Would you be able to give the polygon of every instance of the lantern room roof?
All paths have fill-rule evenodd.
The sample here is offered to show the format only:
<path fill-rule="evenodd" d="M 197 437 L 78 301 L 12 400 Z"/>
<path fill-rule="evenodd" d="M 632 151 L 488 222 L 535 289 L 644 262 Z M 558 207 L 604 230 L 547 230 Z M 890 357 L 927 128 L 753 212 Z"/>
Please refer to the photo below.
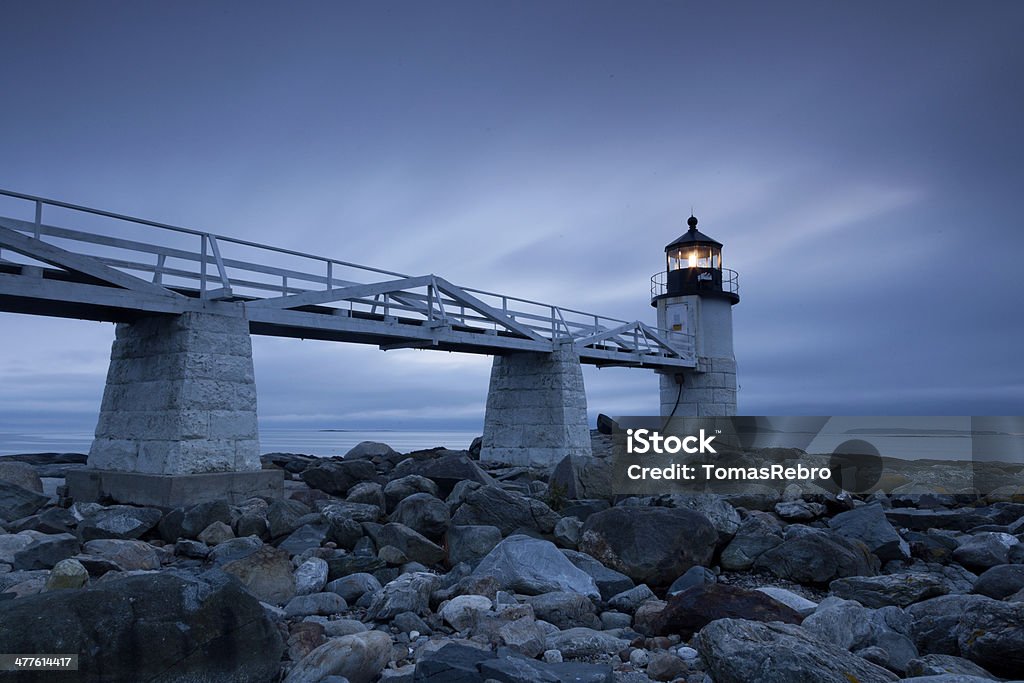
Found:
<path fill-rule="evenodd" d="M 698 222 L 697 218 L 691 215 L 687 222 L 689 226 L 689 230 L 681 236 L 665 247 L 666 252 L 672 251 L 678 248 L 693 245 L 709 245 L 721 248 L 723 245 L 719 242 L 697 230 L 697 226 Z"/>

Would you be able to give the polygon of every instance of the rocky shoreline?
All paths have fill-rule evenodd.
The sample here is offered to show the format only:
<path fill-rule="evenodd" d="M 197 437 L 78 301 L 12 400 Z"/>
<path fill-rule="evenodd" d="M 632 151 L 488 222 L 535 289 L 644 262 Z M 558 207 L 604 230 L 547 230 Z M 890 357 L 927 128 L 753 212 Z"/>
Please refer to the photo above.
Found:
<path fill-rule="evenodd" d="M 544 681 L 735 683 L 750 681 L 924 681 L 961 683 L 1024 678 L 1024 504 L 1005 490 L 990 498 L 945 492 L 939 485 L 914 492 L 860 496 L 790 488 L 731 495 L 612 497 L 607 438 L 594 433 L 594 458 L 568 457 L 549 473 L 521 467 L 481 467 L 478 443 L 464 452 L 440 449 L 400 454 L 383 444 L 364 442 L 340 459 L 278 453 L 263 456 L 263 466 L 286 471 L 286 496 L 275 500 L 252 499 L 236 506 L 217 501 L 172 510 L 68 501 L 60 497 L 63 472 L 84 465 L 84 456 L 50 454 L 0 457 L 0 653 L 79 654 L 78 680 L 343 682 Z M 0 673 L 0 680 L 58 680 L 52 673 Z"/>

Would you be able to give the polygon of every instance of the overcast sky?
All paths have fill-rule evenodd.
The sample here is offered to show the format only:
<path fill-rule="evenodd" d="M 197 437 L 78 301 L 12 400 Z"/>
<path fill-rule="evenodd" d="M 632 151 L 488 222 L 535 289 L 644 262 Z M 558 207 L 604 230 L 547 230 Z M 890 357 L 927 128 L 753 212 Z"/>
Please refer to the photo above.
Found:
<path fill-rule="evenodd" d="M 742 300 L 734 310 L 741 414 L 1021 414 L 1024 407 L 1024 237 L 1021 196 L 1024 185 L 1024 4 L 1016 2 L 703 3 L 698 2 L 457 2 L 453 3 L 53 2 L 7 3 L 0 24 L 0 187 L 416 274 L 435 273 L 454 282 L 653 324 L 648 277 L 663 266 L 663 247 L 684 231 L 692 204 L 703 231 L 723 242 L 726 266 L 739 270 Z M 254 355 L 263 427 L 478 428 L 482 425 L 489 357 L 255 337 Z M 113 326 L 0 313 L 0 430 L 92 430 L 99 407 Z M 657 378 L 649 371 L 584 368 L 591 415 L 656 413 Z"/>

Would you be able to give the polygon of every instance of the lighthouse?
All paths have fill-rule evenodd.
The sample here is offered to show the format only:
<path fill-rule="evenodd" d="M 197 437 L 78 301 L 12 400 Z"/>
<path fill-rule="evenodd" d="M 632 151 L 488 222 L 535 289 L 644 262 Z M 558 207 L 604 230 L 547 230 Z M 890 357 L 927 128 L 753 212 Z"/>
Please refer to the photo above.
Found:
<path fill-rule="evenodd" d="M 689 230 L 665 247 L 666 268 L 652 276 L 651 303 L 657 310 L 658 328 L 669 331 L 670 341 L 682 349 L 692 350 L 698 361 L 694 369 L 673 369 L 659 372 L 660 392 L 660 411 L 662 416 L 727 416 L 736 414 L 736 363 L 733 346 L 732 306 L 739 302 L 737 272 L 723 267 L 722 244 L 697 229 L 698 219 L 691 215 L 687 222 Z"/>

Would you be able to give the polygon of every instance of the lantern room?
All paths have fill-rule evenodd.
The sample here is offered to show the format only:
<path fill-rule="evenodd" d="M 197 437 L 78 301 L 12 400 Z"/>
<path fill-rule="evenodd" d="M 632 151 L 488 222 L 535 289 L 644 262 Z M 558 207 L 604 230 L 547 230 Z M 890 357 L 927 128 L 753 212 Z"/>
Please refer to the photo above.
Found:
<path fill-rule="evenodd" d="M 722 268 L 722 244 L 697 230 L 698 219 L 692 215 L 688 220 L 688 231 L 665 247 L 666 259 L 666 271 L 652 279 L 652 306 L 660 298 L 693 295 L 727 298 L 732 304 L 738 303 L 739 299 L 735 271 Z"/>

